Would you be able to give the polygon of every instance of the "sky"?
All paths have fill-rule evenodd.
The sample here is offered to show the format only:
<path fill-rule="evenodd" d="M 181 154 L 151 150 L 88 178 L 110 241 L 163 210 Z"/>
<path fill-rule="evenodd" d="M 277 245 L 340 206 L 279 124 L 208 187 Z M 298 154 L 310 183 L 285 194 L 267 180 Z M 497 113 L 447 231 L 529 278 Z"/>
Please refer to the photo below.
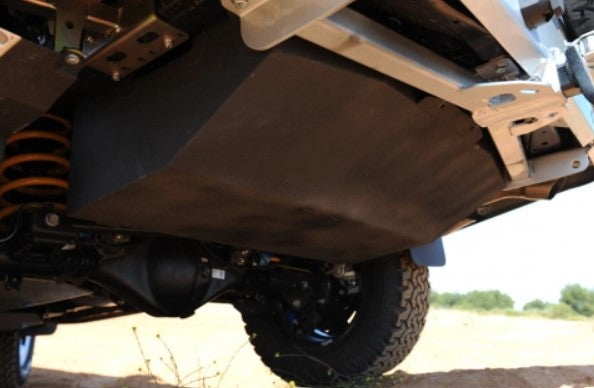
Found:
<path fill-rule="evenodd" d="M 497 289 L 511 296 L 516 303 L 515 307 L 519 309 L 527 302 L 536 298 L 546 301 L 557 302 L 562 288 L 568 284 L 577 283 L 594 290 L 594 183 L 559 194 L 550 201 L 540 201 L 446 236 L 444 240 L 447 262 L 445 267 L 430 269 L 430 279 L 433 290 L 441 292 L 466 292 L 472 290 L 484 290 Z"/>

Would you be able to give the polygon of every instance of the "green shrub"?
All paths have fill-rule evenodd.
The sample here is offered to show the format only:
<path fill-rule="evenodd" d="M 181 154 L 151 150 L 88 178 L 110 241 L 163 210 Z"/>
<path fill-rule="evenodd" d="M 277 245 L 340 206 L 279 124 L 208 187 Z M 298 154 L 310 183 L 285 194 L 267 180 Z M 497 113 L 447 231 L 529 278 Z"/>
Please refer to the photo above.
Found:
<path fill-rule="evenodd" d="M 460 301 L 462 295 L 458 293 L 440 293 L 432 291 L 430 295 L 430 304 L 436 307 L 451 308 L 457 305 Z"/>
<path fill-rule="evenodd" d="M 539 313 L 545 317 L 556 319 L 565 319 L 576 318 L 578 315 L 571 306 L 562 302 L 557 304 L 552 304 L 545 309 Z"/>
<path fill-rule="evenodd" d="M 430 300 L 430 304 L 435 307 L 453 308 L 457 308 L 473 310 L 498 310 L 513 309 L 514 303 L 511 297 L 496 290 L 491 290 L 489 291 L 472 291 L 466 294 L 450 293 L 444 293 L 432 292 Z"/>
<path fill-rule="evenodd" d="M 536 311 L 540 311 L 544 310 L 553 304 L 546 302 L 544 302 L 539 299 L 535 299 L 525 304 L 523 308 L 523 311 L 531 311 L 529 310 Z"/>
<path fill-rule="evenodd" d="M 471 309 L 486 310 L 514 308 L 514 303 L 511 297 L 497 290 L 491 290 L 489 291 L 473 291 L 466 294 L 461 301 L 461 307 Z"/>
<path fill-rule="evenodd" d="M 584 316 L 589 317 L 594 316 L 594 291 L 586 289 L 578 284 L 571 284 L 573 285 L 568 285 L 562 290 L 560 301 L 568 305 L 577 313 Z"/>

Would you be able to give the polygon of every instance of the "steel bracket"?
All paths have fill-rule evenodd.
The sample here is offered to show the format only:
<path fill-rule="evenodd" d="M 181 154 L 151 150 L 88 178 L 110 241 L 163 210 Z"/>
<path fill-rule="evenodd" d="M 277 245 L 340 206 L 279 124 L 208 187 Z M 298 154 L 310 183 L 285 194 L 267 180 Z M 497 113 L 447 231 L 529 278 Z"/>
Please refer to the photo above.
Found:
<path fill-rule="evenodd" d="M 351 1 L 327 1 L 321 6 L 311 1 L 274 0 L 221 0 L 225 7 L 240 17 L 242 37 L 247 46 L 258 49 L 267 49 L 294 35 L 302 38 L 379 72 L 443 99 L 471 112 L 476 123 L 488 129 L 504 163 L 510 178 L 509 189 L 556 179 L 582 171 L 588 166 L 587 153 L 594 157 L 594 152 L 589 150 L 594 141 L 594 129 L 590 105 L 585 106 L 579 96 L 568 99 L 562 92 L 557 68 L 566 60 L 562 54 L 567 44 L 562 34 L 549 23 L 530 31 L 525 25 L 518 2 L 514 0 L 462 1 L 466 5 L 520 65 L 531 78 L 527 81 L 518 80 L 485 83 L 475 75 L 387 28 L 350 9 L 344 7 Z M 552 124 L 558 125 L 569 124 L 583 148 L 557 153 L 530 160 L 526 156 L 520 137 Z M 300 4 L 300 12 L 295 12 L 296 3 Z"/>
<path fill-rule="evenodd" d="M 224 7 L 228 10 L 238 15 L 241 19 L 241 34 L 247 46 L 256 50 L 266 50 L 291 37 L 307 26 L 334 13 L 352 2 L 354 0 L 284 0 L 280 1 L 274 0 L 221 0 Z"/>

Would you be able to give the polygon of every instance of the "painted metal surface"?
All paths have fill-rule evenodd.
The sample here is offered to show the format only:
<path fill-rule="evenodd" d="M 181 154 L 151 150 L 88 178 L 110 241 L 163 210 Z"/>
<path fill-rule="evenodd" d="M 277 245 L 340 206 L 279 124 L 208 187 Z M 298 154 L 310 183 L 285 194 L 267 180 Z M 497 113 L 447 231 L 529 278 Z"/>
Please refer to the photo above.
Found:
<path fill-rule="evenodd" d="M 242 25 L 242 37 L 248 46 L 260 49 L 268 48 L 293 34 L 377 71 L 471 111 L 476 122 L 489 130 L 509 175 L 511 189 L 527 184 L 541 183 L 542 179 L 559 178 L 559 174 L 572 174 L 583 170 L 573 168 L 576 153 L 584 153 L 580 148 L 572 154 L 560 153 L 546 163 L 532 163 L 526 156 L 520 137 L 552 123 L 566 123 L 575 133 L 582 146 L 589 147 L 594 139 L 591 106 L 578 96 L 569 99 L 562 94 L 557 68 L 565 63 L 563 52 L 568 44 L 558 24 L 550 22 L 530 31 L 524 22 L 519 2 L 514 0 L 462 0 L 465 5 L 520 65 L 529 76 L 529 81 L 483 82 L 475 75 L 387 28 L 348 8 L 344 8 L 349 2 L 334 1 L 323 10 L 312 8 L 308 18 L 292 17 L 290 27 L 283 29 L 278 24 L 283 19 L 278 16 L 285 5 L 279 0 L 260 0 L 250 3 L 251 10 L 238 8 L 233 0 L 222 0 L 225 6 L 240 16 Z M 276 16 L 269 19 L 262 16 L 266 7 L 277 10 Z M 270 36 L 283 36 L 276 43 Z M 327 12 L 334 7 L 336 11 L 328 17 Z M 263 35 L 267 37 L 266 44 L 261 44 Z M 257 11 L 260 17 L 251 17 Z"/>

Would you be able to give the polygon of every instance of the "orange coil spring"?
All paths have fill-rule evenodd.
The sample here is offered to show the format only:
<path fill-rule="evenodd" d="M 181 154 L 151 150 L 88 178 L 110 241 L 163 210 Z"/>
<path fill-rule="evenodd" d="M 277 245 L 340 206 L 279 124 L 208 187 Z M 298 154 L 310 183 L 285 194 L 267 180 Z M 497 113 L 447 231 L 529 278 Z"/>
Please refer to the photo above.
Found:
<path fill-rule="evenodd" d="M 5 157 L 0 166 L 0 220 L 14 213 L 23 205 L 29 203 L 50 203 L 64 211 L 68 186 L 67 174 L 70 166 L 69 155 L 70 145 L 69 136 L 71 129 L 70 122 L 60 117 L 50 114 L 46 114 L 25 129 L 7 138 L 6 145 Z"/>

